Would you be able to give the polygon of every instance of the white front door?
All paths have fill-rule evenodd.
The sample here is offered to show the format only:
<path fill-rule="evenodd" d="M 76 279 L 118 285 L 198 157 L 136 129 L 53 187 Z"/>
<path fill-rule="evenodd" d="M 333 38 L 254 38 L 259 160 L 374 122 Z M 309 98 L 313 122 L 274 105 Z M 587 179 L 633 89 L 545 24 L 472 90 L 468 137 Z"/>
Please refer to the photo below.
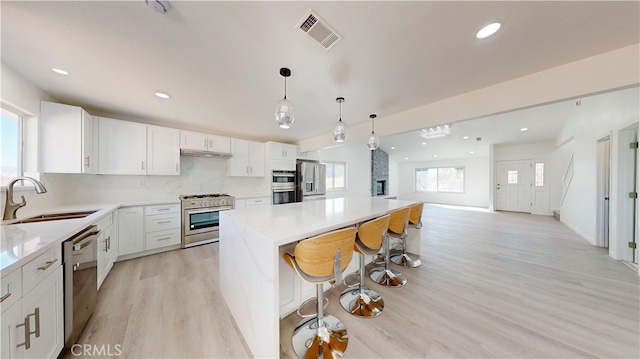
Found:
<path fill-rule="evenodd" d="M 531 190 L 531 213 L 541 215 L 550 215 L 549 196 L 549 181 L 548 168 L 546 168 L 546 159 L 535 159 L 532 161 L 533 179 Z"/>
<path fill-rule="evenodd" d="M 496 168 L 496 210 L 510 211 L 531 213 L 532 202 L 531 201 L 532 176 L 531 171 L 531 160 L 520 160 L 518 161 L 497 161 Z"/>

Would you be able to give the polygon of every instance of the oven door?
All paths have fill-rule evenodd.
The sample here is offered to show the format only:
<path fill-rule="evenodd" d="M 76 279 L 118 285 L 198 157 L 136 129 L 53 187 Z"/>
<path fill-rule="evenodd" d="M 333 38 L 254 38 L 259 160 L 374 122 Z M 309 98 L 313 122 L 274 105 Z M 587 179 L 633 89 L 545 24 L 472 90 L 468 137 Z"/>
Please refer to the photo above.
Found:
<path fill-rule="evenodd" d="M 215 208 L 211 208 L 205 209 L 201 208 L 197 209 L 188 209 L 184 211 L 184 232 L 185 236 L 208 232 L 217 231 L 219 227 L 219 212 L 225 210 L 229 210 L 233 207 L 219 207 Z"/>
<path fill-rule="evenodd" d="M 295 197 L 296 193 L 295 188 L 280 188 L 282 189 L 273 188 L 272 193 L 272 204 L 274 205 L 290 203 L 295 203 Z"/>

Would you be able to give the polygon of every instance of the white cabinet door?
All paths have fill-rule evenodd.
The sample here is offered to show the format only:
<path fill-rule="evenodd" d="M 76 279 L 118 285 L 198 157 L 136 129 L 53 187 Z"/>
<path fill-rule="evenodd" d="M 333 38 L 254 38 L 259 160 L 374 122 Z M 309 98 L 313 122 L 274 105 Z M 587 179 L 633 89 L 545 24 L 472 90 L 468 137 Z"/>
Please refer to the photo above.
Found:
<path fill-rule="evenodd" d="M 98 239 L 98 261 L 97 259 L 98 281 L 97 286 L 98 290 L 111 269 L 112 269 L 115 259 L 113 255 L 113 250 L 112 246 L 114 241 L 113 235 L 114 231 L 113 226 L 109 226 L 106 228 L 101 230 L 100 235 Z"/>
<path fill-rule="evenodd" d="M 250 168 L 249 176 L 254 177 L 265 177 L 265 166 L 266 158 L 265 160 L 266 153 L 265 144 L 258 142 L 249 141 L 249 170 Z"/>
<path fill-rule="evenodd" d="M 280 259 L 279 267 L 279 296 L 280 316 L 281 318 L 291 313 L 297 309 L 300 303 L 300 279 L 290 266 L 282 259 Z M 279 247 L 279 258 L 282 258 L 283 253 L 289 253 L 293 255 L 296 243 L 284 245 Z"/>
<path fill-rule="evenodd" d="M 25 330 L 24 326 L 16 327 L 18 325 L 23 324 L 25 319 L 23 315 L 22 306 L 22 300 L 19 300 L 6 310 L 2 312 L 2 319 L 0 322 L 1 327 L 0 334 L 0 358 L 7 359 L 23 358 L 24 346 L 17 346 L 24 342 L 25 336 Z"/>
<path fill-rule="evenodd" d="M 268 149 L 270 153 L 270 159 L 274 160 L 295 161 L 297 156 L 297 146 L 283 143 L 273 142 L 267 142 Z"/>
<path fill-rule="evenodd" d="M 237 139 L 231 139 L 231 149 L 232 157 L 229 162 L 229 176 L 249 176 L 249 141 Z"/>
<path fill-rule="evenodd" d="M 179 175 L 180 153 L 180 133 L 177 129 L 148 125 L 147 128 L 147 175 Z"/>
<path fill-rule="evenodd" d="M 203 150 L 201 151 L 207 150 L 208 146 L 208 135 L 204 133 L 195 132 L 191 131 L 180 131 L 180 148 L 186 149 L 199 150 Z"/>
<path fill-rule="evenodd" d="M 22 307 L 24 315 L 28 318 L 31 330 L 33 334 L 30 335 L 30 348 L 23 351 L 24 358 L 46 358 L 57 357 L 63 347 L 64 328 L 63 307 L 63 267 L 58 265 L 58 269 L 51 274 L 39 284 L 30 292 L 22 298 Z"/>
<path fill-rule="evenodd" d="M 123 255 L 141 252 L 145 249 L 144 244 L 144 214 L 143 207 L 126 207 L 118 210 L 118 255 Z"/>
<path fill-rule="evenodd" d="M 208 135 L 208 150 L 213 152 L 224 153 L 231 153 L 231 139 L 227 137 L 215 135 Z"/>
<path fill-rule="evenodd" d="M 40 161 L 40 168 L 42 172 L 55 173 L 97 173 L 96 153 L 93 153 L 94 134 L 93 129 L 93 117 L 79 107 L 42 101 L 39 122 L 40 137 L 39 141 Z"/>
<path fill-rule="evenodd" d="M 285 144 L 283 146 L 284 155 L 283 159 L 287 161 L 291 161 L 295 162 L 297 157 L 297 150 L 298 152 L 297 146 L 293 145 Z"/>
<path fill-rule="evenodd" d="M 146 162 L 147 148 L 147 125 L 133 122 L 119 120 L 99 117 L 99 173 L 104 174 L 114 174 L 145 175 L 147 166 Z"/>

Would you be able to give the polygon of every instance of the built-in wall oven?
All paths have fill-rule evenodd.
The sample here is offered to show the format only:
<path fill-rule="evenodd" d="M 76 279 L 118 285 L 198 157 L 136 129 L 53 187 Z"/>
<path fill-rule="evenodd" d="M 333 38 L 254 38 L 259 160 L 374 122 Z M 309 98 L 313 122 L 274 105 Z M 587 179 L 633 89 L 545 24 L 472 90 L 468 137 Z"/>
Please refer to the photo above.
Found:
<path fill-rule="evenodd" d="M 296 192 L 295 181 L 296 171 L 273 171 L 272 182 L 272 204 L 275 205 L 281 204 L 292 203 L 296 202 Z"/>
<path fill-rule="evenodd" d="M 182 239 L 181 243 L 183 248 L 214 242 L 218 241 L 219 236 L 220 212 L 226 210 L 234 209 L 234 197 L 224 194 L 203 194 L 201 195 L 186 195 L 180 196 L 182 212 L 181 218 L 182 226 Z"/>

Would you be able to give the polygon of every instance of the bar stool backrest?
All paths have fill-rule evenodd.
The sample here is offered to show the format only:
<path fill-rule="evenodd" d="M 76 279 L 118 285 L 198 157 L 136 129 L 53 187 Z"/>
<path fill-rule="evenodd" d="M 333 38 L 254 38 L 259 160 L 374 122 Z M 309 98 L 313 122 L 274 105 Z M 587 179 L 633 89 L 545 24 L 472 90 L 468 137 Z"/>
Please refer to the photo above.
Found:
<path fill-rule="evenodd" d="M 297 244 L 294 251 L 295 260 L 300 269 L 308 275 L 314 277 L 323 277 L 335 275 L 334 270 L 334 261 L 338 248 L 341 252 L 341 258 L 340 269 L 343 270 L 348 266 L 352 258 L 353 254 L 356 231 L 355 226 L 343 229 L 337 230 L 304 240 Z"/>
<path fill-rule="evenodd" d="M 369 249 L 380 249 L 382 246 L 382 241 L 384 236 L 387 231 L 389 224 L 390 219 L 390 215 L 388 214 L 370 221 L 366 222 L 359 227 L 357 235 L 357 239 Z"/>
<path fill-rule="evenodd" d="M 422 202 L 420 203 L 415 205 L 411 207 L 409 218 L 409 223 L 416 226 L 421 226 L 421 216 L 423 211 L 424 203 Z"/>
<path fill-rule="evenodd" d="M 388 230 L 394 233 L 398 234 L 402 234 L 405 230 L 405 226 L 408 222 L 410 210 L 409 207 L 394 211 L 390 213 L 390 219 L 389 226 Z"/>

